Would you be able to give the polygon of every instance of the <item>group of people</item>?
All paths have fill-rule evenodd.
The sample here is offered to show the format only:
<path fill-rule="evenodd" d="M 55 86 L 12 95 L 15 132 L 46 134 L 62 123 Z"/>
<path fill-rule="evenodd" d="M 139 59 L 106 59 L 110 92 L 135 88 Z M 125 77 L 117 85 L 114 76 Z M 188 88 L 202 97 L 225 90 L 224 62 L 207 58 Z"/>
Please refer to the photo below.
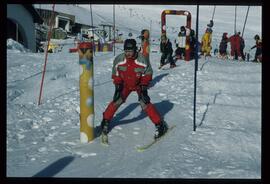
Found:
<path fill-rule="evenodd" d="M 179 39 L 175 40 L 176 48 L 174 55 L 173 54 L 173 49 L 171 41 L 170 41 L 166 35 L 167 34 L 162 34 L 161 37 L 160 48 L 160 52 L 162 53 L 160 61 L 160 68 L 166 64 L 166 63 L 170 63 L 170 68 L 174 68 L 176 66 L 175 63 L 178 59 L 185 59 L 186 56 L 187 58 L 186 51 L 186 50 L 190 49 L 189 54 L 189 59 L 193 59 L 195 55 L 195 46 L 196 44 L 195 31 L 186 27 L 182 26 L 180 27 L 180 31 L 178 34 L 178 38 Z M 189 44 L 187 44 L 187 39 L 190 39 L 188 40 Z"/>
<path fill-rule="evenodd" d="M 226 36 L 229 34 L 224 32 L 219 46 L 219 53 L 218 57 L 224 59 L 228 59 L 226 58 L 232 59 L 241 60 L 239 61 L 246 60 L 246 55 L 244 54 L 245 42 L 243 38 L 241 36 L 241 32 L 238 32 L 236 33 L 230 37 Z M 256 48 L 256 51 L 254 59 L 251 61 L 256 62 L 261 62 L 262 54 L 262 41 L 259 36 L 260 35 L 256 35 L 255 34 L 254 39 L 256 43 L 249 51 L 250 51 L 255 48 Z M 231 51 L 229 57 L 227 55 L 227 43 L 230 42 L 231 47 Z"/>
<path fill-rule="evenodd" d="M 186 56 L 186 54 L 189 54 L 189 58 L 192 59 L 195 57 L 195 48 L 196 44 L 195 31 L 186 27 L 181 26 L 178 35 L 178 41 L 175 40 L 176 46 L 175 54 L 173 56 L 173 51 L 172 44 L 165 34 L 161 35 L 160 50 L 162 54 L 160 61 L 160 68 L 167 63 L 170 63 L 170 67 L 172 68 L 176 66 L 175 63 L 178 59 L 184 59 Z M 245 43 L 244 39 L 241 35 L 241 32 L 236 32 L 233 36 L 228 37 L 228 33 L 223 33 L 221 41 L 219 45 L 219 49 L 215 49 L 218 54 L 218 58 L 225 59 L 229 59 L 233 60 L 233 59 L 241 61 L 246 60 L 246 54 L 244 53 Z M 200 54 L 200 56 L 211 56 L 212 45 L 212 32 L 213 32 L 212 28 L 214 24 L 213 20 L 210 20 L 210 22 L 207 26 L 205 32 L 202 37 L 201 42 L 198 42 Z M 256 48 L 255 56 L 252 61 L 257 62 L 261 62 L 262 58 L 262 39 L 260 39 L 259 35 L 255 35 L 254 38 L 256 43 L 249 51 L 249 53 L 252 49 Z M 229 42 L 230 44 L 231 50 L 228 55 L 227 48 Z M 185 52 L 189 49 L 189 52 Z"/>

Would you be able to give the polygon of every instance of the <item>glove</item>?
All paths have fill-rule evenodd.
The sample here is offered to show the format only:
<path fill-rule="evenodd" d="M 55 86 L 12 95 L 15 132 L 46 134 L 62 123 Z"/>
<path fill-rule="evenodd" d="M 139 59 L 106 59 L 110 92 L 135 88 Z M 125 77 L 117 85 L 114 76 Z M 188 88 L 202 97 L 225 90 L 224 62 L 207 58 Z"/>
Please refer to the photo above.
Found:
<path fill-rule="evenodd" d="M 115 102 L 119 99 L 121 98 L 121 93 L 123 89 L 123 84 L 116 84 L 115 87 L 115 92 L 113 98 L 113 102 Z"/>
<path fill-rule="evenodd" d="M 139 87 L 141 87 L 140 100 L 142 100 L 145 104 L 149 104 L 150 102 L 150 97 L 148 95 L 147 86 L 143 85 L 141 86 Z"/>

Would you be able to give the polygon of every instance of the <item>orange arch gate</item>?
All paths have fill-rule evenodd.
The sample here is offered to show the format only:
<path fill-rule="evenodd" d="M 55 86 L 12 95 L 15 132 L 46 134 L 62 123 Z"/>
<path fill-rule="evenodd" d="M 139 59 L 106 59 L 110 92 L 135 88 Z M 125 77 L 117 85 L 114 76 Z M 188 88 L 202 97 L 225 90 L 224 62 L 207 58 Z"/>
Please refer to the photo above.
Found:
<path fill-rule="evenodd" d="M 181 10 L 164 10 L 161 15 L 161 33 L 166 35 L 166 15 L 182 15 L 187 17 L 186 22 L 186 27 L 190 29 L 191 31 L 191 13 L 189 11 Z M 190 60 L 190 51 L 191 53 L 190 44 L 190 37 L 189 34 L 186 38 L 186 42 L 185 55 L 185 60 L 188 61 Z"/>

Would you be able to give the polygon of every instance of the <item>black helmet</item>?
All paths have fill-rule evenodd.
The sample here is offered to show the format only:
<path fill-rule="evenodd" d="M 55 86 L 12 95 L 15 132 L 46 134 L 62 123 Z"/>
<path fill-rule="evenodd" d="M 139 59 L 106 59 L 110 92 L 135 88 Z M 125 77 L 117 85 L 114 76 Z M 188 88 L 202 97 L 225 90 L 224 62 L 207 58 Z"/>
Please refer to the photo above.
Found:
<path fill-rule="evenodd" d="M 256 40 L 260 39 L 259 35 L 256 34 L 254 37 L 255 41 Z"/>
<path fill-rule="evenodd" d="M 167 40 L 167 38 L 166 34 L 163 33 L 161 36 L 161 40 Z"/>
<path fill-rule="evenodd" d="M 137 50 L 136 41 L 135 39 L 126 39 L 124 43 L 124 50 L 131 50 L 136 51 Z"/>
<path fill-rule="evenodd" d="M 185 27 L 183 26 L 181 26 L 180 29 L 181 31 L 185 31 Z"/>

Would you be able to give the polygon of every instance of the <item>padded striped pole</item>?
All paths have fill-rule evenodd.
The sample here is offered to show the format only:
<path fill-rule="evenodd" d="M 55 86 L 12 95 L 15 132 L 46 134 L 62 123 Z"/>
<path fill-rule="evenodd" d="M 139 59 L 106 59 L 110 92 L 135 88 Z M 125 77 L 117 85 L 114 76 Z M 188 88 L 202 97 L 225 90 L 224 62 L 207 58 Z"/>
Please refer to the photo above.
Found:
<path fill-rule="evenodd" d="M 93 47 L 92 43 L 88 42 L 82 42 L 79 44 L 78 51 L 79 55 L 80 73 L 80 127 L 80 139 L 82 143 L 87 143 L 93 140 L 94 138 L 94 91 L 93 70 Z"/>

